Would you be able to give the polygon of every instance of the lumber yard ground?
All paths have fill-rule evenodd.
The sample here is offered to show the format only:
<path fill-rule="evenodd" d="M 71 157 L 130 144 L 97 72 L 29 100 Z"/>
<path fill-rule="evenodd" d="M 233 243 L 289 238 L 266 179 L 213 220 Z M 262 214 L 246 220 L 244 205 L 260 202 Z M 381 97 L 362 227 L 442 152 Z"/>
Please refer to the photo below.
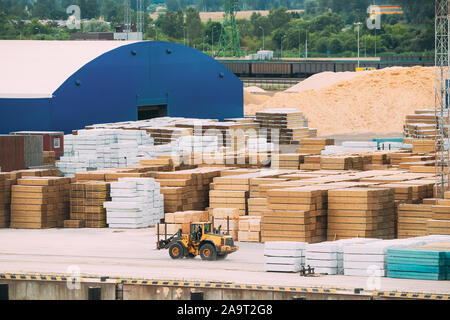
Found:
<path fill-rule="evenodd" d="M 228 256 L 225 261 L 203 261 L 198 257 L 192 260 L 172 260 L 167 250 L 156 251 L 156 241 L 155 228 L 130 230 L 106 229 L 62 229 L 30 230 L 0 229 L 0 274 L 16 274 L 59 275 L 70 276 L 74 266 L 79 268 L 82 277 L 95 277 L 108 276 L 112 278 L 152 280 L 217 282 L 237 284 L 300 287 L 309 287 L 350 291 L 359 288 L 370 290 L 366 277 L 335 276 L 301 277 L 297 274 L 264 272 L 264 245 L 257 243 L 237 243 L 240 247 L 239 251 Z M 375 291 L 404 292 L 444 295 L 450 294 L 450 281 L 435 281 L 381 278 L 379 288 Z"/>

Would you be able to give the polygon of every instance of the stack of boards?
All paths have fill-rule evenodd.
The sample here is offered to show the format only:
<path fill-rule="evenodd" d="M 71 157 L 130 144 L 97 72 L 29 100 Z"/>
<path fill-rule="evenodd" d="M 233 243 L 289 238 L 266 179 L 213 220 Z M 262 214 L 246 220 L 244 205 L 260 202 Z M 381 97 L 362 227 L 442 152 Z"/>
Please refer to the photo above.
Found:
<path fill-rule="evenodd" d="M 164 216 L 164 198 L 160 191 L 160 185 L 152 178 L 121 178 L 118 182 L 111 183 L 111 193 L 112 201 L 103 203 L 107 211 L 107 222 L 110 228 L 126 228 L 130 229 L 147 227 L 156 225 Z"/>
<path fill-rule="evenodd" d="M 345 189 L 329 190 L 328 195 L 328 240 L 337 240 L 357 237 L 387 239 L 393 239 L 395 231 L 395 209 L 394 194 L 392 189 L 360 188 L 349 188 Z"/>
<path fill-rule="evenodd" d="M 107 226 L 106 219 L 106 211 L 103 206 L 105 201 L 110 201 L 110 184 L 102 181 L 87 181 L 85 182 L 79 182 L 71 184 L 70 189 L 70 220 L 66 220 L 63 225 L 67 228 L 103 228 Z"/>
<path fill-rule="evenodd" d="M 183 234 L 187 234 L 191 233 L 190 227 L 192 223 L 208 222 L 209 216 L 207 211 L 185 211 L 183 212 L 166 213 L 164 219 L 165 223 L 157 226 L 157 234 L 162 235 L 167 235 L 169 236 L 174 234 L 181 230 Z"/>
<path fill-rule="evenodd" d="M 43 165 L 54 165 L 56 162 L 56 158 L 55 151 L 43 151 Z"/>
<path fill-rule="evenodd" d="M 317 136 L 317 129 L 309 129 L 307 120 L 301 112 L 295 109 L 271 109 L 257 112 L 255 122 L 259 124 L 262 134 L 266 133 L 268 138 L 269 142 L 276 142 L 282 145 L 299 144 L 301 139 Z M 277 140 L 278 137 L 279 143 Z"/>
<path fill-rule="evenodd" d="M 296 150 L 296 152 L 300 154 L 317 155 L 321 155 L 322 151 L 326 149 L 328 145 L 329 146 L 333 146 L 335 143 L 334 139 L 318 138 L 307 138 L 301 140 L 301 148 Z"/>
<path fill-rule="evenodd" d="M 305 262 L 305 249 L 306 243 L 300 242 L 278 241 L 280 242 L 266 242 L 264 248 L 264 270 L 270 272 L 293 272 L 295 273 L 300 271 L 302 266 L 304 266 Z"/>
<path fill-rule="evenodd" d="M 424 280 L 450 280 L 450 242 L 445 242 L 443 243 L 431 243 L 426 245 L 405 249 L 389 249 L 387 253 L 387 267 L 388 269 L 387 276 L 393 278 L 419 279 Z"/>
<path fill-rule="evenodd" d="M 239 225 L 240 225 L 239 221 L 240 217 L 240 210 L 235 208 L 217 208 L 211 209 L 211 213 L 213 220 L 214 228 L 219 229 L 219 227 L 222 233 L 232 236 L 234 240 L 238 240 Z"/>
<path fill-rule="evenodd" d="M 17 185 L 12 186 L 11 223 L 11 228 L 35 229 L 60 227 L 64 227 L 64 220 L 68 219 L 69 213 L 69 191 L 71 180 L 70 178 L 49 177 L 24 177 L 17 180 Z"/>
<path fill-rule="evenodd" d="M 7 178 L 10 177 L 5 173 L 0 173 L 0 228 L 5 228 L 9 227 L 10 221 L 10 212 L 11 192 L 11 180 Z"/>
<path fill-rule="evenodd" d="M 357 243 L 366 243 L 370 241 L 377 241 L 374 239 L 367 239 L 355 238 L 353 239 L 346 239 L 342 240 L 325 242 L 314 244 L 307 244 L 306 247 L 305 254 L 306 258 L 305 265 L 314 268 L 314 272 L 317 274 L 326 274 L 331 275 L 344 274 L 344 247 Z"/>
<path fill-rule="evenodd" d="M 261 242 L 261 217 L 257 216 L 239 216 L 239 222 L 238 241 L 243 242 Z"/>
<path fill-rule="evenodd" d="M 267 190 L 268 200 L 268 209 L 263 214 L 261 225 L 262 241 L 295 241 L 313 243 L 320 242 L 325 240 L 326 220 L 326 191 L 319 190 L 315 187 L 295 187 L 293 188 Z"/>
<path fill-rule="evenodd" d="M 217 177 L 219 176 L 223 168 L 213 167 L 204 167 L 195 169 L 170 172 L 158 172 L 156 175 L 156 180 L 161 186 L 161 193 L 164 194 L 164 201 L 165 213 L 194 210 L 205 210 L 209 203 L 209 196 L 211 182 Z"/>

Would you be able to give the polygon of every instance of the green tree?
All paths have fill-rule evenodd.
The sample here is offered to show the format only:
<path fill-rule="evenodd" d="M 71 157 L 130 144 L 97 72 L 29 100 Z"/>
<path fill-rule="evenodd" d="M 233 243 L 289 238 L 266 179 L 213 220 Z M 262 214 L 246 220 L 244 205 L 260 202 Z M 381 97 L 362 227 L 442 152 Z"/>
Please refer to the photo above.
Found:
<path fill-rule="evenodd" d="M 82 24 L 82 31 L 85 32 L 108 32 L 112 31 L 112 30 L 109 24 L 103 21 L 93 19 L 88 22 Z"/>
<path fill-rule="evenodd" d="M 186 11 L 186 26 L 188 33 L 189 39 L 195 39 L 201 37 L 202 35 L 203 26 L 200 17 L 199 12 L 196 8 L 192 7 L 189 7 Z"/>
<path fill-rule="evenodd" d="M 275 10 L 271 9 L 269 14 L 268 19 L 273 28 L 276 29 L 281 28 L 285 26 L 289 23 L 291 19 L 291 15 L 287 12 L 287 8 L 283 7 L 279 7 L 279 8 Z"/>

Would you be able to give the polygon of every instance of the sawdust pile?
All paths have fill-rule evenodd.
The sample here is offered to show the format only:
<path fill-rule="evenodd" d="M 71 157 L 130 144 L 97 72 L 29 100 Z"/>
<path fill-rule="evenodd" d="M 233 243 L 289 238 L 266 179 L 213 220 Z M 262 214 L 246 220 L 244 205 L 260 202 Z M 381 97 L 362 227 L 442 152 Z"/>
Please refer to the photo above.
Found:
<path fill-rule="evenodd" d="M 271 97 L 267 95 L 259 94 L 254 94 L 244 89 L 244 104 L 245 106 L 250 105 L 259 105 L 264 103 L 271 99 Z"/>
<path fill-rule="evenodd" d="M 434 108 L 434 68 L 413 67 L 411 68 L 390 68 L 368 73 L 348 80 L 340 81 L 330 86 L 317 90 L 305 90 L 298 93 L 278 93 L 267 102 L 255 102 L 260 97 L 250 94 L 245 101 L 245 115 L 254 115 L 256 111 L 275 108 L 295 108 L 302 111 L 308 119 L 310 128 L 317 128 L 320 135 L 375 133 L 402 133 L 405 115 L 413 113 L 415 109 Z"/>

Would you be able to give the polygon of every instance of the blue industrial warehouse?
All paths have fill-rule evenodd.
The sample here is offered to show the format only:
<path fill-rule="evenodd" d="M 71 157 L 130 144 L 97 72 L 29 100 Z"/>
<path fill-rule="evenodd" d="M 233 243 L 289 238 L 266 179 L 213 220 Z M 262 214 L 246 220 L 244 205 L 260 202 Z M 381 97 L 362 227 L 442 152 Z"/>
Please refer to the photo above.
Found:
<path fill-rule="evenodd" d="M 0 133 L 24 130 L 56 130 L 68 133 L 92 124 L 149 119 L 160 116 L 188 117 L 210 119 L 243 117 L 243 86 L 241 81 L 223 65 L 197 50 L 177 44 L 157 41 L 133 42 L 107 41 L 0 41 Z"/>

